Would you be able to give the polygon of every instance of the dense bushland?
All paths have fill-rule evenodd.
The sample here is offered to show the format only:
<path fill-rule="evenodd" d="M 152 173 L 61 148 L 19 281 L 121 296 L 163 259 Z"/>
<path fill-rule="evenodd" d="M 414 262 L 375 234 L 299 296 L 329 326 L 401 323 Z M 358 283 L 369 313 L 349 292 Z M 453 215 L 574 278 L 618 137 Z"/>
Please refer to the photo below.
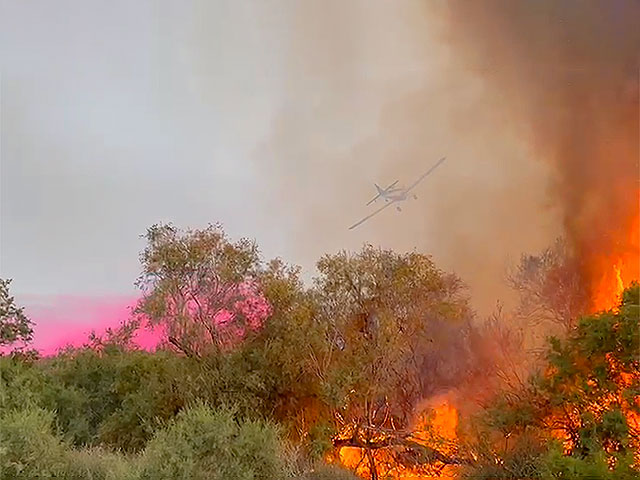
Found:
<path fill-rule="evenodd" d="M 141 298 L 131 321 L 100 337 L 93 335 L 82 348 L 67 348 L 45 359 L 23 347 L 0 357 L 0 478 L 131 479 L 279 479 L 332 480 L 354 478 L 350 472 L 324 462 L 336 460 L 340 446 L 359 448 L 371 478 L 402 469 L 431 465 L 456 465 L 460 475 L 481 478 L 580 478 L 585 475 L 624 480 L 638 474 L 638 400 L 640 392 L 638 285 L 628 288 L 618 309 L 568 322 L 563 320 L 561 334 L 546 341 L 546 357 L 533 363 L 510 321 L 480 322 L 472 316 L 461 280 L 438 269 L 429 257 L 415 252 L 402 254 L 366 246 L 360 252 L 328 255 L 318 261 L 318 274 L 311 286 L 303 285 L 299 269 L 275 260 L 264 262 L 250 240 L 230 241 L 219 227 L 183 232 L 167 225 L 151 227 L 142 257 Z M 467 404 L 461 409 L 458 446 L 440 451 L 438 441 L 426 447 L 411 440 L 410 432 L 425 400 L 444 391 L 455 391 Z M 3 282 L 3 345 L 27 343 L 31 334 L 30 322 L 8 293 L 8 282 Z M 137 328 L 162 328 L 163 340 L 155 352 L 136 350 L 131 338 Z M 519 276 L 529 290 L 536 285 Z M 471 399 L 481 389 L 477 405 Z"/>

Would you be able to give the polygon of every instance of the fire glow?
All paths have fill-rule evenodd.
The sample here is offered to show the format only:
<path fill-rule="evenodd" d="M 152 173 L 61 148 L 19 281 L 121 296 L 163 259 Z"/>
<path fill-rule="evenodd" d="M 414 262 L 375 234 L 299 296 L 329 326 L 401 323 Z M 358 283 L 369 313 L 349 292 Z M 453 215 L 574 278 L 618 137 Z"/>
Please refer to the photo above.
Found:
<path fill-rule="evenodd" d="M 629 286 L 632 281 L 637 281 L 640 277 L 640 216 L 636 208 L 633 217 L 628 223 L 627 234 L 619 237 L 615 243 L 616 248 L 613 253 L 594 258 L 591 262 L 593 296 L 591 310 L 595 312 L 614 308 L 619 302 L 623 290 Z M 640 191 L 636 195 L 636 199 L 640 202 Z"/>
<path fill-rule="evenodd" d="M 426 465 L 417 465 L 413 468 L 397 460 L 403 453 L 400 448 L 389 445 L 388 447 L 371 450 L 355 447 L 343 447 L 338 450 L 338 458 L 340 463 L 363 478 L 391 478 L 398 480 L 442 478 L 447 479 L 455 478 L 456 466 L 447 464 L 436 459 L 433 463 Z M 445 396 L 441 396 L 424 403 L 407 440 L 428 449 L 434 449 L 447 456 L 455 457 L 457 453 L 457 445 L 458 411 L 451 401 Z M 371 459 L 375 462 L 376 473 L 372 475 L 370 464 Z M 384 439 L 371 439 L 375 442 L 384 443 Z"/>

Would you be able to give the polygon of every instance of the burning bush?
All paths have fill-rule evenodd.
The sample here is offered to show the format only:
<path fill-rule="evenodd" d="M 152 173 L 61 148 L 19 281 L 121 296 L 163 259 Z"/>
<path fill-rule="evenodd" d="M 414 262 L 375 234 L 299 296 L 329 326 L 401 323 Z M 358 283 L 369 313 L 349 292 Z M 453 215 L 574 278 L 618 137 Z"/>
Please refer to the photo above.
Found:
<path fill-rule="evenodd" d="M 520 390 L 501 394 L 488 412 L 487 429 L 482 434 L 485 439 L 492 438 L 490 442 L 481 442 L 475 446 L 476 465 L 468 470 L 470 477 L 493 478 L 542 478 L 545 471 L 568 478 L 593 475 L 599 478 L 635 478 L 640 470 L 640 323 L 640 288 L 637 283 L 626 289 L 618 308 L 581 318 L 576 327 L 563 339 L 553 337 L 549 340 L 546 367 Z M 514 465 L 519 465 L 525 470 L 517 472 L 512 471 Z"/>

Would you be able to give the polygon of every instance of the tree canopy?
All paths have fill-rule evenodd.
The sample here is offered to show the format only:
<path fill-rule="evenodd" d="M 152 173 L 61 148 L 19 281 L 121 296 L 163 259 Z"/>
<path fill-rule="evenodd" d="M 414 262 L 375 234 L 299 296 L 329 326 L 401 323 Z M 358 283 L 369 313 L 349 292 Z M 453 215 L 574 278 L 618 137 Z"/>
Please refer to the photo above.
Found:
<path fill-rule="evenodd" d="M 463 280 L 438 268 L 431 257 L 418 252 L 401 253 L 368 245 L 355 252 L 342 251 L 320 257 L 312 284 L 303 283 L 300 268 L 276 259 L 264 260 L 252 240 L 230 240 L 219 225 L 184 232 L 171 225 L 153 225 L 147 232 L 138 282 L 142 295 L 131 320 L 101 336 L 92 335 L 83 347 L 69 348 L 47 358 L 15 353 L 0 357 L 0 479 L 54 475 L 68 479 L 223 478 L 321 480 L 353 479 L 353 473 L 368 479 L 448 475 L 475 478 L 637 478 L 640 465 L 640 326 L 639 285 L 629 287 L 614 310 L 573 318 L 573 302 L 559 293 L 568 266 L 558 246 L 539 257 L 524 257 L 515 278 L 517 290 L 525 296 L 514 316 L 497 313 L 484 323 L 473 315 Z M 9 280 L 0 282 L 2 346 L 29 342 L 32 324 L 8 293 Z M 563 327 L 546 340 L 543 357 L 530 356 L 525 347 L 522 318 L 532 314 L 531 306 L 542 310 L 542 319 Z M 164 339 L 155 351 L 138 350 L 130 341 L 136 330 L 143 327 L 160 328 Z M 445 396 L 451 403 L 434 403 Z"/>
<path fill-rule="evenodd" d="M 24 312 L 24 308 L 17 306 L 15 302 L 14 297 L 10 295 L 9 287 L 11 279 L 0 279 L 0 348 L 18 343 L 26 344 L 32 340 L 33 330 L 31 321 Z"/>

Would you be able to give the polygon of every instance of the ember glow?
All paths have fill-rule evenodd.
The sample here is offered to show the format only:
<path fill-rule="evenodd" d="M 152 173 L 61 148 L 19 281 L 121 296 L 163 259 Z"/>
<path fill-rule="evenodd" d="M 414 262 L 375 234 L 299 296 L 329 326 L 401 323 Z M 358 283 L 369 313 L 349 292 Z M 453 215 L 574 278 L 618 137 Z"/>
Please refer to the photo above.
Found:
<path fill-rule="evenodd" d="M 631 282 L 640 278 L 639 270 L 640 266 L 640 217 L 636 208 L 632 221 L 628 222 L 628 233 L 620 236 L 614 244 L 619 248 L 608 256 L 604 255 L 599 259 L 594 259 L 593 296 L 592 311 L 598 311 L 611 309 L 619 302 L 622 291 L 631 284 Z M 640 191 L 635 196 L 640 202 Z"/>
<path fill-rule="evenodd" d="M 458 454 L 457 445 L 458 411 L 446 396 L 431 399 L 419 406 L 421 410 L 410 432 L 404 436 L 408 443 L 402 446 L 393 444 L 389 437 L 372 438 L 370 443 L 389 443 L 389 447 L 371 449 L 352 447 L 341 447 L 338 452 L 338 459 L 340 463 L 363 478 L 374 478 L 370 466 L 370 460 L 374 460 L 377 478 L 385 478 L 397 480 L 442 478 L 447 479 L 455 478 L 457 467 L 439 459 L 443 455 L 454 460 Z M 432 461 L 426 464 L 417 460 L 418 455 L 430 455 L 437 451 Z M 409 448 L 405 445 L 421 446 L 425 448 L 424 452 Z"/>

